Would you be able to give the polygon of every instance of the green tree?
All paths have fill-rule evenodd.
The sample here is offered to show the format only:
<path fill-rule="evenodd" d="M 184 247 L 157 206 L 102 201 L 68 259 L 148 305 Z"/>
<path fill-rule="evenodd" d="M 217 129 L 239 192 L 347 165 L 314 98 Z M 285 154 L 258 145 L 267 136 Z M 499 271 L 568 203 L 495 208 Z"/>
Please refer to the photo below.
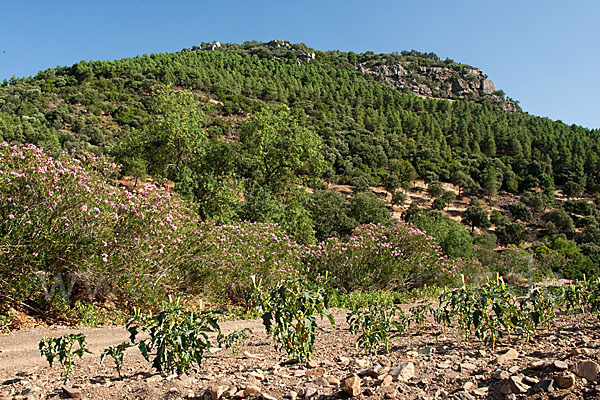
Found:
<path fill-rule="evenodd" d="M 497 227 L 496 234 L 499 243 L 505 246 L 511 244 L 519 245 L 525 241 L 529 238 L 529 231 L 526 226 L 518 222 L 507 222 Z"/>
<path fill-rule="evenodd" d="M 392 195 L 392 204 L 395 205 L 403 205 L 406 201 L 408 197 L 408 196 L 405 191 L 399 190 L 395 190 Z"/>
<path fill-rule="evenodd" d="M 487 213 L 481 206 L 477 201 L 474 205 L 473 202 L 467 209 L 462 219 L 464 223 L 471 227 L 471 233 L 473 233 L 475 227 L 482 228 L 487 228 L 491 225 Z"/>
<path fill-rule="evenodd" d="M 351 209 L 344 199 L 338 192 L 331 190 L 316 190 L 310 197 L 309 209 L 314 223 L 315 235 L 319 242 L 331 237 L 343 237 L 350 233 L 353 228 L 358 225 L 356 221 L 348 215 Z"/>
<path fill-rule="evenodd" d="M 444 190 L 442 183 L 438 181 L 434 181 L 430 183 L 429 184 L 427 190 L 427 191 L 431 198 L 435 198 L 439 197 L 443 194 Z"/>
<path fill-rule="evenodd" d="M 487 191 L 488 195 L 488 199 L 490 199 L 497 194 L 498 189 L 501 185 L 496 168 L 492 166 L 489 166 L 484 169 L 481 179 L 481 186 Z"/>
<path fill-rule="evenodd" d="M 306 184 L 319 178 L 324 170 L 324 160 L 320 150 L 322 143 L 318 135 L 313 131 L 299 125 L 295 118 L 293 118 L 285 107 L 266 109 L 252 116 L 250 120 L 242 126 L 240 139 L 245 153 L 247 155 L 250 177 L 260 185 L 267 187 L 275 193 L 280 193 L 292 184 Z"/>
<path fill-rule="evenodd" d="M 350 202 L 350 217 L 354 219 L 358 224 L 377 223 L 388 224 L 391 220 L 391 215 L 385 205 L 377 196 L 370 192 L 362 192 L 355 195 Z"/>
<path fill-rule="evenodd" d="M 522 203 L 513 203 L 508 206 L 508 210 L 511 214 L 513 218 L 513 221 L 520 220 L 524 222 L 529 222 L 533 220 L 533 215 L 531 211 L 527 206 Z"/>
<path fill-rule="evenodd" d="M 451 182 L 459 187 L 459 191 L 458 195 L 460 198 L 465 187 L 475 186 L 475 182 L 473 180 L 468 174 L 461 170 L 458 170 L 451 174 Z"/>
<path fill-rule="evenodd" d="M 570 180 L 566 182 L 563 189 L 563 193 L 569 198 L 573 198 L 579 196 L 583 191 L 583 187 L 584 186 L 579 183 Z"/>
<path fill-rule="evenodd" d="M 542 216 L 543 221 L 547 223 L 551 222 L 560 232 L 566 233 L 570 233 L 574 232 L 574 226 L 573 221 L 569 215 L 562 209 L 555 209 L 550 211 Z"/>
<path fill-rule="evenodd" d="M 176 182 L 180 182 L 190 179 L 189 172 L 189 165 L 200 162 L 205 152 L 207 141 L 207 135 L 202 126 L 205 118 L 204 113 L 200 110 L 197 95 L 185 90 L 176 91 L 167 86 L 157 92 L 155 100 L 157 109 L 146 129 L 138 140 L 142 143 L 143 154 L 147 159 L 148 172 L 152 175 L 166 177 Z"/>

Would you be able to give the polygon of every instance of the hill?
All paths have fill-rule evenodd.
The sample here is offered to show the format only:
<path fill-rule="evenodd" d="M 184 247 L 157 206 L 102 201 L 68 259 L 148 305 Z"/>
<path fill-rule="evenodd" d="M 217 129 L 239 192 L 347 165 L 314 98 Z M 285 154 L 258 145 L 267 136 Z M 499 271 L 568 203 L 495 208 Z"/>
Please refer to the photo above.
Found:
<path fill-rule="evenodd" d="M 295 240 L 305 243 L 349 235 L 354 227 L 368 222 L 390 223 L 390 208 L 397 208 L 415 193 L 417 180 L 426 184 L 421 197 L 424 208 L 404 208 L 401 215 L 436 236 L 447 253 L 481 263 L 488 270 L 528 275 L 538 267 L 541 275 L 553 270 L 571 277 L 596 274 L 600 256 L 600 238 L 595 200 L 600 192 L 600 132 L 526 114 L 479 69 L 416 51 L 388 54 L 321 51 L 283 41 L 234 44 L 207 43 L 175 53 L 146 55 L 114 61 L 89 61 L 42 71 L 33 77 L 11 79 L 0 86 L 0 141 L 40 145 L 53 155 L 62 150 L 80 149 L 111 156 L 122 165 L 119 174 L 134 186 L 149 179 L 168 179 L 202 220 L 223 223 L 245 220 L 278 224 Z M 527 256 L 508 265 L 494 249 L 525 244 Z M 345 185 L 353 191 L 347 199 L 326 188 L 332 185 Z M 383 204 L 374 193 L 378 186 L 391 201 Z M 466 228 L 444 216 L 453 210 L 455 219 L 465 223 L 473 235 Z M 535 269 L 527 257 L 536 257 Z"/>

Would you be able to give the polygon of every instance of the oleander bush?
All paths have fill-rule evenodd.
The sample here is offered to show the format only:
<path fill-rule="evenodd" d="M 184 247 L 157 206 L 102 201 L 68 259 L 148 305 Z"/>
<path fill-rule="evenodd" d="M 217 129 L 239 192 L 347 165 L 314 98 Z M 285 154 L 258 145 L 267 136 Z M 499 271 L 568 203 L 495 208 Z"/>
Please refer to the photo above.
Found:
<path fill-rule="evenodd" d="M 108 299 L 125 303 L 154 304 L 166 291 L 174 290 L 182 284 L 183 272 L 192 264 L 199 262 L 202 255 L 195 253 L 193 232 L 197 226 L 194 215 L 178 197 L 157 186 L 147 186 L 140 192 L 123 190 L 114 184 L 118 166 L 106 157 L 83 152 L 63 153 L 55 157 L 32 145 L 9 145 L 3 142 L 0 146 L 0 276 L 2 300 L 28 303 L 43 310 L 49 310 L 63 302 L 72 303 L 76 300 L 97 301 Z"/>
<path fill-rule="evenodd" d="M 423 286 L 427 284 L 445 284 L 454 278 L 457 266 L 445 255 L 435 239 L 408 223 L 397 222 L 391 226 L 376 224 L 366 224 L 355 228 L 349 237 L 342 239 L 331 238 L 310 248 L 307 263 L 308 274 L 329 274 L 335 287 L 347 292 L 377 288 L 392 290 L 404 290 Z"/>

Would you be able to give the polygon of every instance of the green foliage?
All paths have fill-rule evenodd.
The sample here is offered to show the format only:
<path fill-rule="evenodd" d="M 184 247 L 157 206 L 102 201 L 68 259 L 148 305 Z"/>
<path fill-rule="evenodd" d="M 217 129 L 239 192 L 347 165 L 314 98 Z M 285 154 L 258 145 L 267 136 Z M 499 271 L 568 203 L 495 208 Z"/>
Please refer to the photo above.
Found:
<path fill-rule="evenodd" d="M 127 323 L 126 327 L 130 333 L 131 343 L 135 343 L 137 336 L 141 331 L 150 337 L 140 341 L 136 344 L 144 358 L 149 361 L 151 352 L 155 352 L 151 366 L 160 372 L 174 372 L 181 374 L 189 371 L 195 367 L 199 367 L 204 357 L 205 351 L 209 350 L 211 346 L 208 336 L 209 332 L 220 332 L 216 312 L 211 310 L 196 312 L 184 311 L 178 301 L 170 303 L 166 309 L 155 315 L 142 313 L 138 308 Z"/>
<path fill-rule="evenodd" d="M 490 223 L 494 225 L 500 225 L 504 223 L 506 219 L 506 218 L 499 210 L 493 209 L 490 215 Z"/>
<path fill-rule="evenodd" d="M 463 222 L 471 227 L 471 232 L 473 232 L 475 227 L 482 228 L 486 228 L 491 225 L 489 220 L 487 211 L 484 210 L 478 202 L 469 206 L 465 212 L 463 218 Z"/>
<path fill-rule="evenodd" d="M 316 283 L 304 278 L 289 277 L 270 287 L 262 288 L 260 282 L 253 279 L 254 291 L 252 299 L 262 317 L 267 334 L 272 336 L 277 349 L 284 349 L 289 358 L 295 357 L 301 362 L 308 362 L 314 350 L 315 332 L 323 330 L 317 324 L 315 316 L 326 317 L 334 328 L 336 326 L 333 317 L 327 310 L 329 301 L 328 284 L 327 278 Z"/>
<path fill-rule="evenodd" d="M 555 209 L 550 211 L 542 216 L 542 220 L 547 223 L 551 222 L 560 232 L 566 233 L 570 233 L 574 232 L 574 228 L 573 221 L 569 215 L 562 209 Z"/>
<path fill-rule="evenodd" d="M 434 238 L 411 224 L 398 222 L 389 227 L 383 225 L 369 224 L 358 226 L 346 239 L 331 239 L 311 247 L 305 260 L 308 273 L 315 276 L 329 274 L 333 287 L 345 291 L 382 289 L 393 290 L 403 290 L 436 284 L 445 284 L 453 278 L 456 266 L 444 253 Z"/>
<path fill-rule="evenodd" d="M 585 200 L 569 200 L 564 203 L 564 208 L 567 212 L 584 216 L 598 216 L 598 211 L 596 207 L 591 203 Z"/>
<path fill-rule="evenodd" d="M 15 301 L 33 303 L 40 311 L 63 318 L 70 317 L 82 319 L 89 324 L 99 323 L 107 314 L 89 304 L 109 298 L 119 306 L 154 305 L 165 291 L 175 289 L 180 282 L 182 272 L 202 258 L 195 250 L 197 241 L 195 216 L 179 196 L 168 193 L 165 189 L 153 186 L 146 187 L 143 192 L 131 192 L 114 186 L 113 181 L 117 167 L 111 159 L 85 152 L 75 152 L 54 157 L 34 146 L 11 146 L 0 144 L 0 168 L 4 173 L 0 174 L 0 276 L 3 292 Z M 80 293 L 80 304 L 73 304 L 72 293 Z"/>
<path fill-rule="evenodd" d="M 204 154 L 207 144 L 207 136 L 202 126 L 205 116 L 199 108 L 198 99 L 192 92 L 184 90 L 176 91 L 169 87 L 158 90 L 155 97 L 156 113 L 151 119 L 145 130 L 130 138 L 123 157 L 129 157 L 131 153 L 141 158 L 145 158 L 144 163 L 138 161 L 132 165 L 143 171 L 144 164 L 150 175 L 164 177 L 183 184 L 189 177 L 191 164 L 198 162 Z"/>
<path fill-rule="evenodd" d="M 396 90 L 355 71 L 359 62 L 374 68 L 401 63 L 415 75 L 420 65 L 452 68 L 458 76 L 466 77 L 465 66 L 420 53 L 392 54 L 320 52 L 309 64 L 301 55 L 312 50 L 303 45 L 249 42 L 240 45 L 226 44 L 214 51 L 193 50 L 110 61 L 84 62 L 39 72 L 35 77 L 12 79 L 0 88 L 0 139 L 13 143 L 33 143 L 44 147 L 47 155 L 77 148 L 79 154 L 114 155 L 123 168 L 84 162 L 100 179 L 86 179 L 79 188 L 70 174 L 57 175 L 61 190 L 50 195 L 50 174 L 40 173 L 46 163 L 58 174 L 57 164 L 27 151 L 22 158 L 9 156 L 14 151 L 3 144 L 0 180 L 0 270 L 4 290 L 17 301 L 34 305 L 57 316 L 69 315 L 70 293 L 101 293 L 111 293 L 127 307 L 144 304 L 155 305 L 167 291 L 209 291 L 217 298 L 244 298 L 248 287 L 236 281 L 231 290 L 214 284 L 219 278 L 213 269 L 227 277 L 226 267 L 241 261 L 235 252 L 229 261 L 198 248 L 196 219 L 235 226 L 241 220 L 278 224 L 295 243 L 305 245 L 331 236 L 343 238 L 358 224 L 371 221 L 389 224 L 386 208 L 368 197 L 369 187 L 384 184 L 388 189 L 407 188 L 420 175 L 429 182 L 450 181 L 459 186 L 459 194 L 477 194 L 481 187 L 490 198 L 501 188 L 516 193 L 525 191 L 535 193 L 525 204 L 537 213 L 552 205 L 555 182 L 570 197 L 599 189 L 600 132 L 516 112 L 504 112 L 484 98 L 452 101 L 422 98 Z M 600 263 L 600 249 L 591 227 L 581 239 L 577 232 L 548 221 L 547 241 L 553 241 L 561 229 L 580 246 L 559 246 L 575 276 Z M 354 184 L 367 194 L 354 196 L 353 205 L 343 207 L 336 198 L 323 208 L 306 195 L 306 187 L 323 185 L 322 177 L 330 183 Z M 133 176 L 138 190 L 146 178 L 161 185 L 164 177 L 174 182 L 177 194 L 146 190 L 144 201 L 112 186 L 121 173 Z M 528 238 L 525 227 L 497 221 L 499 243 L 520 243 Z M 578 227 L 593 226 L 593 220 L 579 218 L 592 210 L 567 201 L 565 205 Z M 91 321 L 98 317 L 84 305 L 80 318 Z M 80 210 L 85 205 L 91 207 L 94 199 L 100 199 L 97 214 Z M 434 206 L 440 209 L 451 201 L 442 195 Z M 167 204 L 182 205 L 180 197 L 190 202 L 175 212 Z M 187 216 L 181 220 L 163 222 L 179 215 Z M 279 270 L 271 262 L 264 269 Z M 68 156 L 54 157 L 64 163 Z M 403 196 L 394 196 L 397 205 Z"/>
<path fill-rule="evenodd" d="M 415 326 L 420 329 L 427 323 L 427 319 L 428 315 L 434 315 L 435 313 L 434 309 L 432 308 L 430 304 L 419 304 L 413 306 L 409 309 L 408 316 L 408 320 L 411 325 Z"/>
<path fill-rule="evenodd" d="M 244 328 L 240 330 L 233 330 L 228 334 L 224 334 L 219 332 L 217 339 L 219 346 L 230 350 L 234 356 L 239 349 L 239 347 L 244 345 L 252 332 L 249 328 Z"/>
<path fill-rule="evenodd" d="M 115 368 L 118 374 L 119 378 L 121 378 L 121 369 L 123 364 L 125 351 L 129 348 L 136 346 L 133 344 L 128 342 L 124 342 L 118 345 L 110 346 L 102 351 L 100 359 L 102 363 L 106 357 L 109 356 L 111 357 L 115 365 Z"/>
<path fill-rule="evenodd" d="M 524 296 L 511 290 L 498 276 L 495 279 L 490 279 L 483 287 L 471 288 L 464 285 L 460 288 L 445 293 L 440 296 L 440 305 L 436 316 L 437 320 L 447 326 L 456 321 L 467 338 L 473 334 L 485 343 L 495 348 L 497 341 L 501 340 L 514 333 L 528 339 L 538 326 L 548 323 L 554 316 L 553 306 L 556 299 L 549 296 L 541 289 L 533 288 Z"/>
<path fill-rule="evenodd" d="M 355 195 L 352 199 L 349 206 L 349 216 L 360 225 L 369 223 L 382 224 L 387 224 L 391 223 L 391 216 L 389 211 L 381 200 L 374 194 L 370 192 L 362 192 Z"/>
<path fill-rule="evenodd" d="M 251 277 L 255 276 L 266 285 L 271 285 L 283 278 L 289 276 L 295 276 L 303 267 L 302 259 L 305 247 L 287 236 L 280 227 L 274 224 L 244 222 L 227 225 L 217 225 L 211 222 L 200 225 L 199 246 L 196 250 L 203 255 L 203 262 L 190 268 L 188 272 L 190 281 L 197 285 L 203 286 L 203 292 L 211 295 L 218 304 L 240 305 L 248 308 L 247 299 L 253 290 Z"/>
<path fill-rule="evenodd" d="M 473 253 L 473 242 L 470 234 L 461 224 L 451 219 L 447 216 L 439 212 L 430 211 L 416 215 L 409 221 L 432 236 L 436 238 L 446 254 L 451 258 L 460 258 L 469 259 Z"/>
<path fill-rule="evenodd" d="M 406 201 L 408 197 L 407 193 L 405 191 L 401 190 L 395 190 L 392 194 L 392 204 L 395 205 L 403 205 Z"/>
<path fill-rule="evenodd" d="M 465 172 L 460 170 L 456 170 L 458 171 L 453 172 L 450 178 L 451 182 L 459 187 L 459 197 L 462 196 L 462 191 L 466 188 L 475 187 L 475 183 L 472 177 Z"/>
<path fill-rule="evenodd" d="M 600 272 L 599 266 L 583 254 L 581 250 L 575 242 L 567 240 L 558 236 L 552 243 L 552 249 L 556 251 L 558 254 L 564 257 L 564 262 L 559 271 L 568 279 L 582 279 L 586 276 L 591 277 L 595 277 L 599 276 Z"/>
<path fill-rule="evenodd" d="M 383 290 L 365 291 L 360 291 L 358 290 L 346 293 L 339 290 L 334 290 L 330 299 L 330 306 L 354 310 L 374 305 L 392 305 L 406 301 L 408 297 L 407 293 Z"/>
<path fill-rule="evenodd" d="M 401 335 L 405 331 L 406 317 L 400 309 L 394 306 L 382 305 L 372 305 L 367 307 L 357 309 L 348 313 L 346 319 L 350 327 L 350 332 L 355 335 L 360 334 L 357 340 L 357 345 L 363 347 L 367 354 L 375 354 L 380 345 L 384 345 L 386 353 L 389 354 L 390 350 L 390 339 Z"/>
<path fill-rule="evenodd" d="M 310 202 L 308 207 L 314 223 L 315 236 L 320 242 L 331 237 L 343 237 L 350 233 L 358 224 L 350 215 L 350 209 L 344 199 L 338 192 L 331 190 L 316 190 L 310 197 Z"/>
<path fill-rule="evenodd" d="M 444 191 L 443 185 L 439 181 L 430 182 L 427 188 L 427 192 L 430 196 L 432 198 L 436 198 L 442 195 Z"/>
<path fill-rule="evenodd" d="M 323 170 L 324 162 L 320 149 L 322 145 L 319 136 L 313 131 L 299 125 L 297 121 L 284 106 L 277 108 L 270 108 L 253 115 L 251 119 L 241 127 L 241 135 L 240 139 L 243 151 L 248 157 L 248 165 L 253 175 L 252 179 L 261 186 L 269 188 L 274 193 L 278 193 L 296 183 L 307 183 L 315 177 L 319 177 Z"/>
<path fill-rule="evenodd" d="M 533 219 L 533 215 L 530 209 L 522 203 L 515 203 L 508 206 L 508 210 L 511 214 L 513 218 L 513 221 L 520 220 L 524 222 L 531 222 Z"/>
<path fill-rule="evenodd" d="M 53 337 L 44 337 L 39 343 L 40 354 L 45 357 L 51 368 L 55 359 L 56 359 L 63 369 L 63 374 L 66 380 L 71 375 L 75 360 L 76 357 L 82 358 L 85 353 L 92 353 L 85 347 L 86 343 L 86 339 L 84 335 L 80 333 L 78 334 L 66 334 L 57 338 Z M 77 348 L 73 347 L 77 344 Z"/>
<path fill-rule="evenodd" d="M 525 241 L 529 239 L 529 231 L 526 226 L 518 222 L 509 222 L 507 221 L 497 227 L 496 233 L 498 240 L 500 244 L 505 246 L 511 244 L 518 245 Z"/>
<path fill-rule="evenodd" d="M 573 198 L 578 196 L 582 193 L 584 188 L 583 187 L 580 183 L 572 181 L 567 181 L 564 186 L 563 191 L 565 195 L 569 198 Z"/>
<path fill-rule="evenodd" d="M 447 205 L 447 203 L 440 197 L 437 198 L 436 197 L 432 203 L 432 206 L 431 206 L 433 210 L 440 211 L 444 209 Z"/>

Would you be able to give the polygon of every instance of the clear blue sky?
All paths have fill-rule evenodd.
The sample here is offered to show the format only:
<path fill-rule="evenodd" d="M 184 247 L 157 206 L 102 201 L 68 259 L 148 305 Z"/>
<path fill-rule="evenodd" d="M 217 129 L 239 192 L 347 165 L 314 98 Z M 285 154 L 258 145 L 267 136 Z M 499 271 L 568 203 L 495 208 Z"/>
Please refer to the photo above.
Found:
<path fill-rule="evenodd" d="M 275 39 L 303 42 L 316 49 L 328 50 L 389 52 L 414 49 L 433 53 L 481 68 L 509 96 L 518 100 L 526 112 L 593 128 L 600 128 L 600 0 L 497 0 L 438 0 L 404 1 L 400 0 L 358 1 L 353 0 L 251 1 L 165 1 L 153 0 L 57 1 L 0 0 L 0 79 L 32 75 L 43 69 L 60 65 L 69 65 L 81 60 L 115 59 L 149 53 L 176 51 L 208 40 L 239 43 L 249 40 L 267 41 Z"/>

